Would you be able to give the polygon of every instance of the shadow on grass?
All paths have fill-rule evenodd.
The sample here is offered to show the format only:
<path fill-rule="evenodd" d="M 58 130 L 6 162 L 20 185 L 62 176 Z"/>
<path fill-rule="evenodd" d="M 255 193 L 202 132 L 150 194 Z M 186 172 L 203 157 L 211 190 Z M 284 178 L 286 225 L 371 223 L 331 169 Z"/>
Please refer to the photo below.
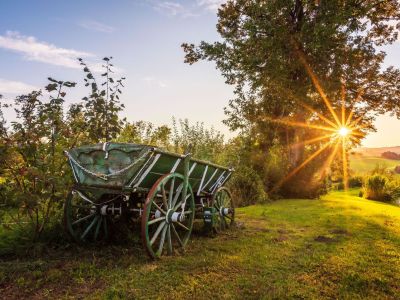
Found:
<path fill-rule="evenodd" d="M 31 296 L 39 298 L 75 297 L 110 298 L 135 298 L 144 299 L 151 298 L 180 299 L 231 298 L 242 299 L 277 298 L 281 299 L 296 298 L 382 298 L 395 299 L 400 292 L 398 285 L 399 277 L 400 242 L 399 233 L 396 226 L 400 223 L 396 214 L 386 213 L 385 203 L 366 210 L 356 200 L 348 203 L 334 200 L 286 200 L 267 205 L 250 207 L 238 210 L 238 228 L 224 232 L 213 239 L 200 234 L 198 224 L 184 256 L 166 257 L 157 261 L 149 260 L 142 248 L 138 232 L 134 232 L 131 237 L 114 244 L 82 247 L 70 244 L 62 248 L 48 249 L 46 253 L 33 258 L 29 257 L 8 259 L 0 262 L 0 294 L 11 298 L 22 298 Z"/>

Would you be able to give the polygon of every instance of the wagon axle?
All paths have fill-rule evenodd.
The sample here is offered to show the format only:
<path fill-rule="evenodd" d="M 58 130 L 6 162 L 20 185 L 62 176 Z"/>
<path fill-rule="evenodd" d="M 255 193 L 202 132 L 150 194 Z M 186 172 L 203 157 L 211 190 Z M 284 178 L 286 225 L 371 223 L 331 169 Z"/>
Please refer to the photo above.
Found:
<path fill-rule="evenodd" d="M 121 205 L 117 206 L 116 204 L 112 203 L 110 204 L 101 206 L 100 210 L 100 214 L 104 216 L 109 215 L 122 215 L 122 207 Z"/>

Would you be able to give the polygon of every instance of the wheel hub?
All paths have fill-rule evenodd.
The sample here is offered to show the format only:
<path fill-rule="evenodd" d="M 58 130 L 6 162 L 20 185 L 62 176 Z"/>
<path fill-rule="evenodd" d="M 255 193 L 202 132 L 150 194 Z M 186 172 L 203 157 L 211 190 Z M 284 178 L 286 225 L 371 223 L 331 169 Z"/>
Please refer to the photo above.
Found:
<path fill-rule="evenodd" d="M 231 211 L 230 208 L 221 207 L 219 211 L 220 216 L 225 216 L 229 214 L 230 214 Z"/>
<path fill-rule="evenodd" d="M 185 219 L 185 214 L 181 213 L 175 212 L 171 209 L 170 208 L 167 212 L 166 217 L 166 222 L 169 224 L 173 222 L 173 223 L 178 222 L 183 222 Z"/>

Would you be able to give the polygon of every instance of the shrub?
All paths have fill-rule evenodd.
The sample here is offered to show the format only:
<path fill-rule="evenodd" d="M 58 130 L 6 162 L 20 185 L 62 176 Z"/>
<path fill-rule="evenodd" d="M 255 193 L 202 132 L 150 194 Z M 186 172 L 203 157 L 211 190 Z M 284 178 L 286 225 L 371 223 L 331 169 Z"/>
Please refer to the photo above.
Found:
<path fill-rule="evenodd" d="M 376 174 L 371 176 L 366 179 L 365 185 L 365 189 L 364 194 L 367 199 L 383 201 L 387 201 L 387 198 L 385 194 L 385 187 L 388 181 L 387 177 L 383 175 Z"/>
<path fill-rule="evenodd" d="M 363 177 L 361 176 L 354 176 L 350 178 L 348 184 L 349 188 L 358 188 L 363 186 Z"/>
<path fill-rule="evenodd" d="M 372 175 L 366 179 L 364 189 L 364 197 L 368 199 L 381 201 L 388 202 L 392 202 L 397 201 L 400 197 L 400 180 L 382 175 Z"/>
<path fill-rule="evenodd" d="M 398 174 L 400 174 L 400 165 L 399 165 L 395 167 L 394 172 Z"/>
<path fill-rule="evenodd" d="M 244 166 L 234 172 L 233 176 L 229 183 L 230 188 L 235 201 L 235 206 L 244 206 L 253 204 L 258 203 L 266 202 L 268 200 L 268 196 L 264 189 L 263 183 L 259 175 L 252 169 L 248 167 Z"/>

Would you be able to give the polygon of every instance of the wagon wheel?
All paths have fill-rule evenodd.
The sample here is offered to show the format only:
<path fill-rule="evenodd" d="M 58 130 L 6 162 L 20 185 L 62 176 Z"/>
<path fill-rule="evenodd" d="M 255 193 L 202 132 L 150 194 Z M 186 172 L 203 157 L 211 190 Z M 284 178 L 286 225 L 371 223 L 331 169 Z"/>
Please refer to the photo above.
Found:
<path fill-rule="evenodd" d="M 190 237 L 194 219 L 195 208 L 193 191 L 189 183 L 186 193 L 186 199 L 183 199 L 183 192 L 184 178 L 181 174 L 171 173 L 163 176 L 155 183 L 147 196 L 142 217 L 142 241 L 149 255 L 153 258 L 158 258 L 164 254 L 172 255 L 176 251 L 183 251 Z"/>
<path fill-rule="evenodd" d="M 64 208 L 64 226 L 66 230 L 76 242 L 81 243 L 91 241 L 98 241 L 108 239 L 109 226 L 107 217 L 101 213 L 101 205 L 95 203 L 91 197 L 80 191 L 72 189 L 67 197 Z"/>
<path fill-rule="evenodd" d="M 229 190 L 225 187 L 221 187 L 214 193 L 212 201 L 213 205 L 217 211 L 218 215 L 218 223 L 215 229 L 218 231 L 227 229 L 231 227 L 234 223 L 235 208 L 233 199 L 231 194 Z"/>

